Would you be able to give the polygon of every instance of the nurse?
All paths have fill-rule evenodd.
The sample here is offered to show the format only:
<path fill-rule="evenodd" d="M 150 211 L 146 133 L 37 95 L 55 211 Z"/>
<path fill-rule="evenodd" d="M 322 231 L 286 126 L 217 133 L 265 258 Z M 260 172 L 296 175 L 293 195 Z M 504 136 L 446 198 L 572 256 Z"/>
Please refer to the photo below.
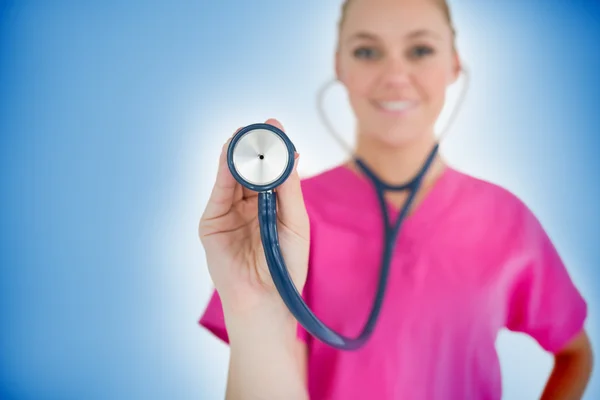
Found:
<path fill-rule="evenodd" d="M 232 176 L 226 163 L 227 142 L 223 148 L 216 182 L 199 224 L 199 234 L 215 290 L 199 323 L 231 347 L 226 398 L 230 399 L 500 399 L 502 382 L 494 341 L 502 327 L 529 335 L 556 360 L 541 399 L 576 399 L 582 397 L 592 370 L 592 353 L 584 326 L 587 314 L 586 303 L 570 278 L 568 271 L 539 221 L 523 202 L 505 189 L 454 169 L 438 154 L 425 177 L 398 238 L 384 303 L 375 329 L 367 344 L 355 351 L 340 351 L 309 336 L 290 314 L 274 286 L 265 261 L 258 224 L 256 194 L 241 187 Z M 458 78 L 462 67 L 448 4 L 443 0 L 348 0 L 343 4 L 336 55 L 336 77 L 345 86 L 357 121 L 355 153 L 386 183 L 400 184 L 412 179 L 436 142 L 433 128 L 444 105 L 447 87 Z M 294 283 L 315 315 L 335 331 L 351 337 L 359 334 L 371 309 L 376 289 L 383 246 L 382 216 L 374 189 L 351 160 L 302 181 L 295 170 L 278 190 L 279 238 L 283 255 Z M 408 193 L 403 192 L 386 195 L 390 218 L 394 220 Z M 283 129 L 278 120 L 267 120 L 271 124 Z"/>

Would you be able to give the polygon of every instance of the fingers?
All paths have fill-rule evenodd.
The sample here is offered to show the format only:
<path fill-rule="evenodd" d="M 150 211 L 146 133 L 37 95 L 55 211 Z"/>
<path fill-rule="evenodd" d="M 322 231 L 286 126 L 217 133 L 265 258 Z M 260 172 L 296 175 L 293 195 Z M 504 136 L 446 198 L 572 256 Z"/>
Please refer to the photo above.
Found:
<path fill-rule="evenodd" d="M 299 154 L 295 152 L 294 167 L 292 172 L 285 182 L 276 189 L 278 208 L 278 215 L 280 222 L 298 234 L 303 235 L 308 233 L 309 226 L 309 222 L 302 191 L 300 178 L 297 171 L 299 160 Z"/>
<path fill-rule="evenodd" d="M 276 119 L 271 118 L 264 122 L 267 124 L 274 126 L 284 132 L 286 132 L 285 131 L 282 124 Z"/>
<path fill-rule="evenodd" d="M 223 146 L 220 156 L 216 181 L 211 193 L 208 203 L 202 217 L 203 221 L 221 217 L 230 211 L 234 203 L 242 198 L 254 197 L 258 194 L 240 186 L 232 175 L 227 163 L 227 150 L 232 137 Z M 299 156 L 296 152 L 293 171 L 285 182 L 276 189 L 277 194 L 278 212 L 279 220 L 290 229 L 298 233 L 308 231 L 308 219 L 302 193 L 300 179 L 297 170 Z M 268 119 L 265 123 L 272 125 L 284 131 L 282 124 L 277 119 Z M 240 128 L 231 136 L 233 137 L 241 128 Z"/>
<path fill-rule="evenodd" d="M 308 231 L 308 219 L 302 193 L 300 179 L 297 170 L 299 159 L 299 154 L 295 152 L 294 167 L 290 175 L 283 184 L 276 188 L 278 209 L 278 218 L 283 224 L 296 233 L 300 234 Z M 265 123 L 272 125 L 285 132 L 283 125 L 277 119 L 268 119 Z"/>
<path fill-rule="evenodd" d="M 219 159 L 219 163 L 217 175 L 209 200 L 202 217 L 205 220 L 217 218 L 226 214 L 231 208 L 234 202 L 236 187 L 239 185 L 231 173 L 227 163 L 227 153 L 228 147 L 233 137 L 233 134 L 223 146 Z M 238 132 L 243 128 L 238 128 L 234 134 Z"/>

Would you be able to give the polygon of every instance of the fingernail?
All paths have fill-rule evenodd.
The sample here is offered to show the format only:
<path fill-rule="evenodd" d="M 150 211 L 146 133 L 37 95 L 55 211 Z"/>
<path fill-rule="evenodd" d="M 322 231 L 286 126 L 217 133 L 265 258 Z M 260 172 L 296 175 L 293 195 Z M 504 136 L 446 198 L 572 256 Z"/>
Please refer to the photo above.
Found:
<path fill-rule="evenodd" d="M 299 157 L 299 153 L 295 152 L 294 158 L 296 161 Z"/>

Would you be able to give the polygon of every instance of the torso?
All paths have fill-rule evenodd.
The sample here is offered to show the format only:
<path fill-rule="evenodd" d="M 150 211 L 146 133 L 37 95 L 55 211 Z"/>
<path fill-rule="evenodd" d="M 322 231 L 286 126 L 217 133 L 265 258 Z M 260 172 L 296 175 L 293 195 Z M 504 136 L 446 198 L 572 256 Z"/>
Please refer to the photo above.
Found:
<path fill-rule="evenodd" d="M 509 225 L 492 227 L 489 214 L 494 206 L 495 187 L 479 182 L 448 167 L 421 200 L 402 228 L 396 244 L 384 304 L 373 335 L 364 347 L 355 351 L 341 351 L 330 347 L 313 338 L 309 341 L 309 380 L 312 399 L 390 399 L 394 398 L 427 399 L 496 399 L 500 392 L 499 366 L 494 347 L 496 335 L 503 324 L 503 293 L 505 281 L 498 263 L 504 253 L 502 237 L 509 234 Z M 383 237 L 382 217 L 373 188 L 347 168 L 339 167 L 303 183 L 306 203 L 311 217 L 311 261 L 306 291 L 306 302 L 320 319 L 339 333 L 353 337 L 360 333 L 371 310 L 379 276 Z M 465 202 L 463 185 L 475 185 L 482 189 L 479 208 Z M 389 204 L 390 218 L 396 219 L 398 205 Z"/>

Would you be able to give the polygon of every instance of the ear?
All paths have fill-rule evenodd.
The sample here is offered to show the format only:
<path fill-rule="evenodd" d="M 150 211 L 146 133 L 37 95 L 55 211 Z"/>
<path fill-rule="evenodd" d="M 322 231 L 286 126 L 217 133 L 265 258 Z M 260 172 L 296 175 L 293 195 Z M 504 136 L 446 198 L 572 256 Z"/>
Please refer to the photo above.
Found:
<path fill-rule="evenodd" d="M 450 83 L 453 84 L 456 82 L 459 77 L 462 70 L 462 63 L 457 51 L 453 51 L 453 57 L 452 64 L 453 62 L 452 78 Z"/>
<path fill-rule="evenodd" d="M 337 80 L 341 81 L 342 79 L 341 75 L 340 62 L 340 55 L 339 50 L 336 50 L 335 55 L 335 75 Z"/>

